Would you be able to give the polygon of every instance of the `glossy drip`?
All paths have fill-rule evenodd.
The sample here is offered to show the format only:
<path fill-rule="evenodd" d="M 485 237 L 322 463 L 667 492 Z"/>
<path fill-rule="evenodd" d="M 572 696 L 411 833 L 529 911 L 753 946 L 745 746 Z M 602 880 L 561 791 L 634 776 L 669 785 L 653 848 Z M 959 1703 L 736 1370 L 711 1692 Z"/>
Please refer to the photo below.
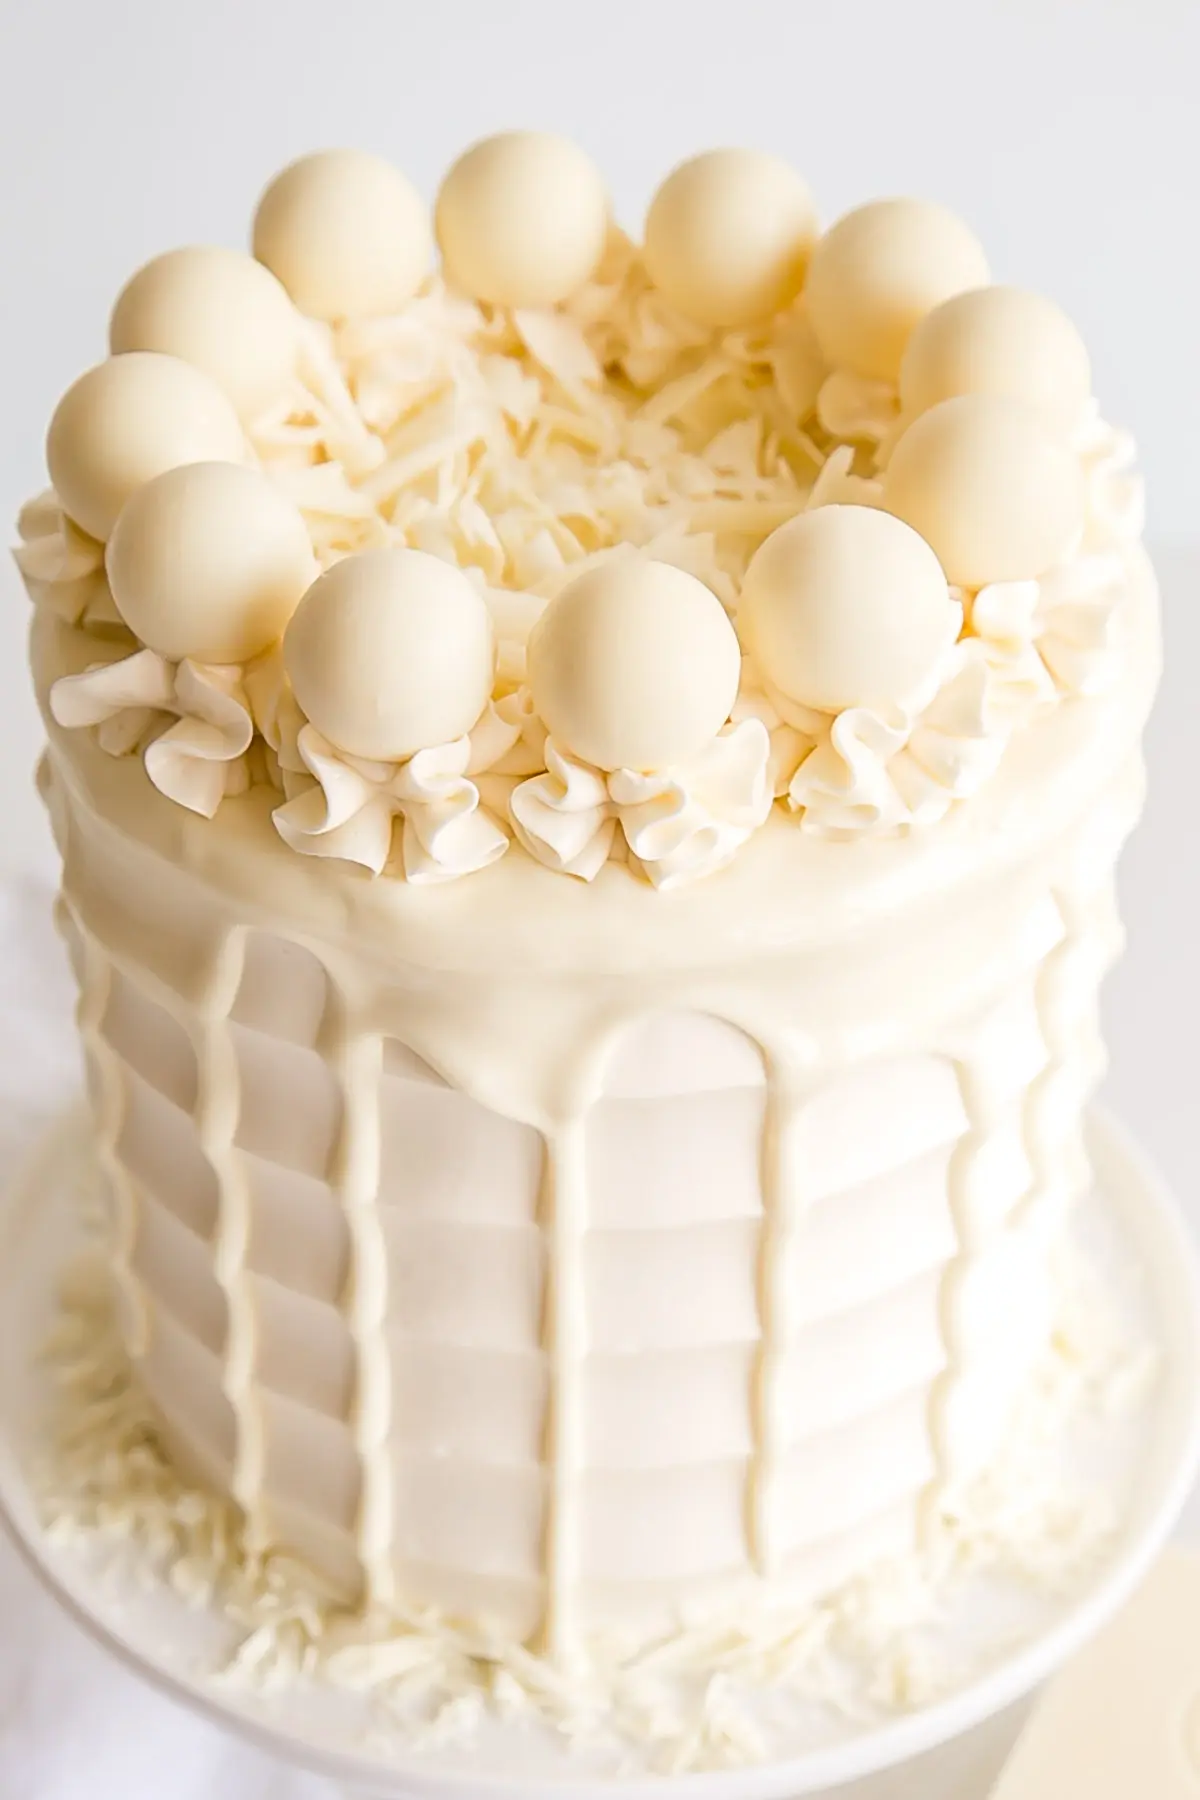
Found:
<path fill-rule="evenodd" d="M 385 1333 L 388 1307 L 388 1263 L 378 1204 L 381 1157 L 380 1108 L 383 1043 L 378 1033 L 357 1030 L 343 1000 L 329 1003 L 323 1053 L 340 1086 L 341 1120 L 329 1181 L 344 1208 L 351 1248 L 351 1260 L 343 1307 L 355 1349 L 356 1379 L 350 1424 L 359 1458 L 361 1486 L 356 1519 L 356 1544 L 363 1571 L 367 1602 L 383 1606 L 394 1598 L 395 1579 L 392 1561 L 393 1497 L 388 1445 L 391 1411 L 391 1373 Z"/>
<path fill-rule="evenodd" d="M 108 1044 L 103 1028 L 112 985 L 113 962 L 62 894 L 56 903 L 56 921 L 63 936 L 73 933 L 78 949 L 76 964 L 79 987 L 76 1018 L 88 1065 L 96 1155 L 110 1194 L 114 1215 L 113 1264 L 124 1338 L 131 1357 L 144 1355 L 149 1339 L 150 1319 L 145 1297 L 133 1266 L 138 1214 L 136 1192 L 118 1153 L 126 1102 L 121 1063 Z"/>
<path fill-rule="evenodd" d="M 227 1323 L 222 1386 L 234 1416 L 236 1437 L 231 1492 L 244 1513 L 251 1541 L 264 1542 L 263 1488 L 265 1441 L 261 1408 L 255 1382 L 256 1314 L 246 1269 L 251 1216 L 251 1199 L 246 1168 L 236 1144 L 241 1104 L 241 1078 L 230 1016 L 242 978 L 245 956 L 245 932 L 234 929 L 221 940 L 205 977 L 192 1031 L 197 1063 L 198 1086 L 194 1117 L 199 1147 L 216 1176 L 218 1207 L 213 1246 L 215 1276 L 226 1298 Z"/>
<path fill-rule="evenodd" d="M 550 1398 L 545 1437 L 547 1481 L 544 1551 L 546 1594 L 541 1639 L 546 1652 L 560 1662 L 571 1663 L 580 1648 L 574 1602 L 580 1561 L 578 1480 L 583 1458 L 582 1360 L 586 1345 L 586 1308 L 581 1259 L 582 1238 L 588 1218 L 585 1121 L 582 1113 L 546 1136 L 540 1208 L 542 1229 L 548 1252 L 542 1342 L 548 1365 Z"/>
<path fill-rule="evenodd" d="M 757 1276 L 760 1335 L 754 1370 L 752 1405 L 753 1447 L 747 1482 L 747 1532 L 751 1563 L 759 1577 L 769 1578 L 778 1572 L 782 1561 L 774 1530 L 773 1491 L 784 1448 L 784 1423 L 780 1388 L 789 1335 L 788 1274 L 792 1267 L 792 1248 L 801 1224 L 799 1169 L 792 1145 L 805 1097 L 794 1073 L 785 1064 L 767 1063 L 767 1107 L 764 1115 L 761 1159 L 763 1208 Z"/>

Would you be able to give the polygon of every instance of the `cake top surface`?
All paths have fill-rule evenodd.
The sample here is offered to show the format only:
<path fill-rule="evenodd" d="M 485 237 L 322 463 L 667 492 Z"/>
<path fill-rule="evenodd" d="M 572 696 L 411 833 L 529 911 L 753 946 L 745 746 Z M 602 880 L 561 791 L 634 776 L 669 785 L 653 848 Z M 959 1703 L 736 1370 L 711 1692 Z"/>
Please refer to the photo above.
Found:
<path fill-rule="evenodd" d="M 133 276 L 114 304 L 109 359 L 79 378 L 56 409 L 46 444 L 52 490 L 24 510 L 18 559 L 35 602 L 69 629 L 70 647 L 46 674 L 49 712 L 61 730 L 91 733 L 104 756 L 137 757 L 161 794 L 204 820 L 245 806 L 283 846 L 411 885 L 434 885 L 518 859 L 570 877 L 672 889 L 746 859 L 762 872 L 788 851 L 750 853 L 763 836 L 855 846 L 943 833 L 1007 762 L 1035 787 L 1039 772 L 1012 750 L 1051 717 L 1113 695 L 1135 630 L 1140 491 L 1129 440 L 1100 421 L 1086 351 L 1069 319 L 1041 295 L 991 284 L 983 248 L 954 214 L 917 199 L 874 201 L 821 232 L 807 184 L 777 157 L 725 149 L 690 158 L 659 186 L 638 247 L 614 225 L 601 176 L 577 146 L 545 134 L 517 131 L 474 145 L 447 174 L 432 219 L 398 169 L 364 152 L 319 152 L 284 169 L 258 203 L 251 254 L 200 246 L 166 252 Z"/>

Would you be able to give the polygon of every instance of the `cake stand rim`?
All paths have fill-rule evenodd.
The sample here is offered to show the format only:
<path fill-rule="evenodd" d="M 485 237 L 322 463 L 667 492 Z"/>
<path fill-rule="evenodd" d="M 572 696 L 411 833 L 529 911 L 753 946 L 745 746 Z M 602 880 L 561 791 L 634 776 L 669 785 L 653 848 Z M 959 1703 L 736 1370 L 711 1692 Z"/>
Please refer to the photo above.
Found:
<path fill-rule="evenodd" d="M 1200 1466 L 1200 1261 L 1194 1236 L 1173 1191 L 1133 1135 L 1104 1108 L 1090 1109 L 1088 1135 L 1100 1190 L 1131 1232 L 1145 1270 L 1152 1275 L 1157 1316 L 1163 1320 L 1169 1368 L 1160 1407 L 1175 1419 L 1171 1442 L 1156 1437 L 1154 1451 L 1162 1470 L 1138 1534 L 1123 1542 L 1092 1587 L 1046 1630 L 968 1686 L 941 1700 L 839 1743 L 784 1760 L 669 1776 L 508 1776 L 432 1766 L 425 1751 L 362 1757 L 298 1737 L 276 1719 L 254 1716 L 250 1692 L 228 1700 L 201 1677 L 192 1680 L 128 1641 L 97 1598 L 74 1591 L 48 1550 L 46 1534 L 28 1522 L 35 1509 L 9 1430 L 11 1398 L 0 1391 L 0 1524 L 25 1566 L 87 1636 L 162 1695 L 255 1746 L 347 1790 L 399 1800 L 614 1800 L 794 1800 L 836 1792 L 941 1748 L 1027 1696 L 1110 1618 L 1139 1583 L 1176 1523 Z M 70 1149 L 86 1143 L 86 1111 L 79 1100 L 51 1120 L 0 1195 L 0 1293 L 19 1274 L 21 1229 L 38 1187 Z M 78 1245 L 64 1242 L 56 1275 Z M 194 1612 L 180 1599 L 180 1615 Z"/>

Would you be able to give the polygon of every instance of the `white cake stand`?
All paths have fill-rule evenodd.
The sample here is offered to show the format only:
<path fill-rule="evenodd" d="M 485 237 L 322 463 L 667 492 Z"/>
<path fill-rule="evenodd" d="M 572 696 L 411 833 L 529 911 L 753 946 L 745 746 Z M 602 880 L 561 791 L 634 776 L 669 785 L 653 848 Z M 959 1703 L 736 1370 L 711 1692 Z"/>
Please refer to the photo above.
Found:
<path fill-rule="evenodd" d="M 1190 1234 L 1172 1197 L 1123 1132 L 1105 1118 L 1092 1123 L 1099 1192 L 1087 1231 L 1111 1274 L 1116 1263 L 1155 1327 L 1163 1353 L 1163 1373 L 1133 1440 L 1112 1442 L 1102 1478 L 1122 1493 L 1124 1522 L 1118 1543 L 1087 1591 L 1057 1605 L 1030 1640 L 948 1700 L 769 1765 L 667 1778 L 636 1775 L 616 1781 L 566 1759 L 561 1743 L 540 1728 L 488 1721 L 468 1746 L 409 1751 L 373 1740 L 363 1702 L 329 1689 L 266 1696 L 218 1685 L 209 1674 L 230 1629 L 215 1610 L 194 1609 L 162 1585 L 104 1572 L 86 1546 L 58 1544 L 43 1530 L 26 1470 L 45 1441 L 49 1377 L 36 1358 L 54 1322 L 60 1275 L 81 1244 L 77 1191 L 87 1142 L 78 1114 L 55 1127 L 0 1206 L 0 1515 L 29 1565 L 84 1630 L 155 1686 L 230 1731 L 343 1787 L 348 1794 L 396 1800 L 655 1800 L 788 1800 L 835 1791 L 846 1800 L 981 1800 L 1018 1727 L 1022 1699 L 1095 1631 L 1135 1587 L 1177 1519 L 1200 1459 L 1200 1292 Z"/>

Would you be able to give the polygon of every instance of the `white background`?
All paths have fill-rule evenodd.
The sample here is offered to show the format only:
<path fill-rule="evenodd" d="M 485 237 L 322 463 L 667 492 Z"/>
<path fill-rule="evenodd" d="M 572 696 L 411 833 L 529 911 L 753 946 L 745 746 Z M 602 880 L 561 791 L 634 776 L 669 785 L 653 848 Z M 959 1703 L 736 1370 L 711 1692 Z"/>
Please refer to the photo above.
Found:
<path fill-rule="evenodd" d="M 1110 1099 L 1139 1131 L 1200 1218 L 1195 1032 L 1200 904 L 1200 407 L 1200 0 L 722 0 L 475 0 L 76 0 L 0 0 L 0 355 L 3 359 L 0 518 L 43 484 L 41 438 L 59 392 L 103 352 L 106 312 L 125 277 L 153 252 L 186 241 L 244 242 L 256 194 L 278 165 L 306 149 L 351 142 L 392 155 L 430 196 L 451 158 L 475 135 L 522 123 L 575 135 L 605 168 L 622 222 L 635 229 L 656 179 L 680 156 L 714 143 L 755 143 L 790 157 L 809 177 L 826 218 L 873 194 L 913 191 L 963 211 L 988 245 L 997 278 L 1042 287 L 1071 311 L 1090 345 L 1104 410 L 1141 438 L 1166 601 L 1168 674 L 1150 737 L 1151 805 L 1124 867 L 1123 894 L 1132 947 L 1109 989 Z M 0 1553 L 0 1800 L 296 1800 L 318 1793 L 230 1754 L 78 1646 Z M 0 872 L 50 873 L 49 845 L 28 783 L 38 735 L 24 673 L 25 604 L 11 570 L 0 576 Z M 66 1078 L 53 1032 L 41 1059 L 19 1052 L 25 1083 L 8 1094 L 0 1147 L 22 1135 L 41 1095 Z M 23 1023 L 42 990 L 14 999 L 39 894 L 17 906 L 6 893 L 4 1012 Z M 13 1068 L 16 1046 L 0 1024 L 0 1067 Z M 44 1000 L 61 1018 L 65 989 Z"/>

